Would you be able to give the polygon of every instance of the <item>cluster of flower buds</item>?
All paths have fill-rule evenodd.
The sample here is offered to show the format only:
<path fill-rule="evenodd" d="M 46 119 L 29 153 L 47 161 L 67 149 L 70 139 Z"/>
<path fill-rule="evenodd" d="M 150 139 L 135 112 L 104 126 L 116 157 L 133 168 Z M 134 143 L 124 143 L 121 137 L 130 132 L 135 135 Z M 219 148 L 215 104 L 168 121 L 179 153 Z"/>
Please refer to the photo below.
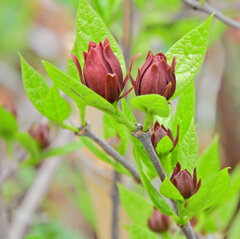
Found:
<path fill-rule="evenodd" d="M 39 124 L 35 126 L 32 126 L 29 130 L 29 134 L 35 139 L 39 146 L 43 149 L 47 147 L 50 143 L 50 134 L 49 127 L 47 125 Z"/>
<path fill-rule="evenodd" d="M 197 177 L 196 168 L 194 168 L 193 177 L 191 175 L 186 169 L 182 170 L 181 171 L 181 166 L 179 162 L 178 162 L 174 169 L 173 173 L 170 179 L 171 181 L 182 195 L 184 199 L 188 199 L 189 198 L 199 190 L 201 183 L 201 178 L 197 183 Z"/>
<path fill-rule="evenodd" d="M 169 217 L 163 214 L 155 207 L 154 206 L 154 211 L 152 216 L 148 221 L 148 226 L 151 230 L 155 232 L 160 233 L 164 232 L 168 230 L 170 226 L 170 222 Z"/>
<path fill-rule="evenodd" d="M 177 134 L 175 140 L 172 133 L 170 129 L 166 129 L 163 125 L 160 125 L 158 121 L 156 121 L 153 128 L 153 132 L 151 137 L 151 141 L 154 148 L 155 150 L 156 148 L 158 143 L 163 137 L 167 136 L 169 137 L 173 144 L 173 146 L 170 152 L 173 151 L 173 150 L 177 144 L 179 135 L 179 126 L 177 129 Z"/>
<path fill-rule="evenodd" d="M 84 60 L 83 74 L 80 64 L 76 56 L 72 55 L 71 56 L 77 68 L 81 82 L 88 87 L 111 103 L 116 101 L 125 96 L 134 88 L 136 95 L 153 94 L 159 94 L 167 98 L 167 100 L 171 98 L 175 91 L 176 87 L 175 69 L 176 61 L 175 56 L 170 66 L 167 63 L 166 57 L 163 53 L 159 53 L 154 56 L 151 51 L 148 53 L 146 61 L 139 71 L 136 80 L 134 81 L 131 75 L 131 70 L 133 62 L 139 54 L 134 57 L 131 62 L 128 73 L 124 80 L 122 70 L 119 62 L 117 58 L 114 54 L 110 45 L 108 38 L 106 38 L 104 42 L 100 41 L 99 45 L 90 41 L 88 47 L 88 52 L 83 52 Z M 129 77 L 133 85 L 133 87 L 123 95 L 119 97 Z"/>

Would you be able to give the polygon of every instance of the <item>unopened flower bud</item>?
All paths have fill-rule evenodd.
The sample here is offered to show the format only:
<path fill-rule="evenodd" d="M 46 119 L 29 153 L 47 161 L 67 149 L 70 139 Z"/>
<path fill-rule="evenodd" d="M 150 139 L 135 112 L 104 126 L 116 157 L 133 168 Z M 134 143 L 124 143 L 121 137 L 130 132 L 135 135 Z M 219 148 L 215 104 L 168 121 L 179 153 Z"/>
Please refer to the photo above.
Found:
<path fill-rule="evenodd" d="M 155 150 L 156 148 L 158 143 L 163 137 L 168 136 L 172 142 L 173 144 L 173 146 L 171 150 L 170 148 L 170 152 L 174 149 L 178 141 L 179 131 L 179 126 L 177 129 L 177 135 L 175 139 L 174 138 L 172 133 L 170 129 L 167 129 L 163 126 L 165 125 L 160 125 L 158 121 L 156 121 L 153 128 L 153 132 L 151 137 L 151 141 L 154 148 Z"/>
<path fill-rule="evenodd" d="M 166 57 L 162 52 L 158 53 L 154 56 L 150 50 L 147 56 L 146 61 L 143 65 L 138 71 L 137 77 L 135 81 L 131 78 L 130 78 L 134 88 L 136 96 L 137 95 L 154 94 L 158 94 L 164 96 L 168 101 L 172 97 L 175 91 L 176 87 L 175 67 L 176 65 L 176 57 L 173 58 L 171 65 L 168 65 Z"/>
<path fill-rule="evenodd" d="M 49 127 L 46 125 L 39 124 L 39 125 L 34 126 L 29 129 L 29 132 L 31 136 L 35 139 L 39 146 L 43 149 L 47 147 L 50 143 L 50 136 Z"/>
<path fill-rule="evenodd" d="M 155 207 L 154 206 L 154 211 L 152 216 L 148 221 L 148 226 L 152 231 L 160 233 L 168 230 L 170 225 L 170 222 L 169 217 L 163 214 Z"/>
<path fill-rule="evenodd" d="M 199 190 L 201 183 L 201 178 L 197 183 L 197 177 L 196 168 L 194 168 L 193 177 L 191 175 L 188 171 L 187 169 L 183 170 L 181 170 L 181 166 L 179 162 L 178 162 L 174 169 L 173 173 L 170 179 L 171 181 L 179 191 L 183 197 L 183 198 L 187 199 L 189 198 Z"/>
<path fill-rule="evenodd" d="M 76 56 L 72 55 L 71 56 L 78 70 L 81 81 L 83 84 L 101 96 L 111 103 L 112 103 L 118 100 L 121 93 L 127 81 L 128 77 L 127 76 L 123 82 L 123 75 L 121 67 L 119 62 L 117 58 L 114 54 L 110 45 L 108 38 L 106 38 L 104 42 L 100 41 L 99 45 L 90 41 L 88 47 L 88 52 L 83 52 L 84 60 L 83 75 L 80 64 Z"/>

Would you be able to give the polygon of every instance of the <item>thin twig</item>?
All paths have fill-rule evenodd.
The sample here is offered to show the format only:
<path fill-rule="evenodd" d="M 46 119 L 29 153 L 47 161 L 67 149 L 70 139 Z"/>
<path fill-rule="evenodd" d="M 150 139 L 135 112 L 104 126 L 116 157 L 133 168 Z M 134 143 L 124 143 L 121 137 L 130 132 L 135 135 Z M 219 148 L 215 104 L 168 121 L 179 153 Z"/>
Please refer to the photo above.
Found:
<path fill-rule="evenodd" d="M 160 162 L 155 150 L 154 149 L 151 140 L 152 131 L 150 130 L 147 132 L 146 133 L 142 131 L 143 128 L 141 124 L 139 124 L 137 125 L 138 131 L 131 134 L 140 140 L 144 146 L 156 170 L 162 182 L 163 182 L 166 177 L 166 175 L 165 171 Z M 183 226 L 180 226 L 180 227 L 182 231 L 185 235 L 187 239 L 196 239 L 196 237 L 191 225 L 190 222 L 189 223 Z M 177 216 L 178 214 L 178 210 L 177 203 L 173 200 L 171 200 L 171 206 Z"/>
<path fill-rule="evenodd" d="M 91 131 L 89 123 L 86 127 L 81 127 L 79 132 L 76 134 L 79 136 L 85 136 L 90 138 L 100 146 L 101 146 L 106 153 L 110 155 L 127 169 L 132 175 L 137 182 L 140 183 L 141 181 L 140 177 L 138 173 L 128 162 L 125 158 L 124 158 L 113 148 L 105 141 Z"/>
<path fill-rule="evenodd" d="M 120 174 L 116 171 L 114 171 L 113 177 L 113 181 L 111 194 L 112 202 L 112 232 L 111 230 L 112 235 L 112 239 L 118 239 L 119 237 L 119 223 L 118 225 L 119 219 L 119 194 L 117 184 L 120 180 Z"/>
<path fill-rule="evenodd" d="M 215 13 L 215 15 L 213 15 L 221 21 L 230 26 L 235 28 L 240 29 L 240 22 L 234 20 L 228 17 L 218 10 L 214 8 L 211 6 L 206 2 L 202 5 L 200 2 L 201 1 L 193 0 L 181 0 L 184 2 L 188 5 L 192 7 L 193 9 L 204 12 L 208 14 L 212 14 Z"/>

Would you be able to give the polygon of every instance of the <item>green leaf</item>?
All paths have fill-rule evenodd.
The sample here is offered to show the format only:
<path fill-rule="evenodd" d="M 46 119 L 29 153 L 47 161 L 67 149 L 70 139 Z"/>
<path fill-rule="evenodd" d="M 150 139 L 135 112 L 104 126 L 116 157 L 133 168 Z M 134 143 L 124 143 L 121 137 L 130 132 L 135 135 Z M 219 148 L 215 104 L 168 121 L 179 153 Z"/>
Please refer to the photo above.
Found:
<path fill-rule="evenodd" d="M 179 99 L 177 107 L 173 124 L 172 129 L 174 135 L 176 135 L 177 129 L 177 125 L 179 125 L 179 137 L 178 142 L 172 154 L 172 166 L 173 168 L 176 164 L 178 160 L 178 148 L 184 136 L 188 130 L 190 126 L 192 121 L 195 117 L 195 95 L 194 82 L 192 81 L 184 90 Z"/>
<path fill-rule="evenodd" d="M 131 109 L 128 103 L 125 99 L 126 98 L 122 98 L 121 102 L 122 104 L 122 109 L 124 114 L 127 118 L 128 120 L 135 124 L 137 123 L 137 121 L 134 116 L 134 114 L 133 114 Z"/>
<path fill-rule="evenodd" d="M 21 62 L 22 76 L 24 88 L 27 95 L 29 99 L 34 106 L 38 111 L 44 115 L 44 102 L 48 94 L 50 89 L 46 82 L 38 72 L 34 69 L 26 62 L 22 56 L 20 56 Z"/>
<path fill-rule="evenodd" d="M 167 215 L 174 215 L 174 214 L 171 208 L 167 203 L 161 196 L 158 192 L 153 186 L 149 180 L 144 173 L 142 167 L 141 162 L 139 159 L 135 148 L 133 148 L 133 154 L 138 166 L 139 171 L 142 182 L 149 196 L 153 203 L 157 208 L 160 211 L 164 214 Z"/>
<path fill-rule="evenodd" d="M 135 223 L 145 227 L 147 227 L 147 224 L 148 220 L 153 212 L 153 206 L 147 199 L 133 191 L 129 190 L 121 185 L 122 184 L 118 184 L 120 199 L 122 205 L 126 211 L 131 220 L 132 223 Z"/>
<path fill-rule="evenodd" d="M 125 155 L 128 147 L 128 133 L 127 128 L 117 122 L 116 121 L 115 119 L 110 116 L 106 114 L 104 114 L 103 119 L 104 129 L 104 133 L 105 139 L 113 138 L 113 140 L 115 139 L 117 144 L 116 148 L 118 152 L 122 155 Z M 119 141 L 119 142 L 116 141 L 120 140 Z"/>
<path fill-rule="evenodd" d="M 58 87 L 65 93 L 70 97 L 77 103 L 82 103 L 82 101 L 87 102 L 85 103 L 89 105 L 95 107 L 104 112 L 109 113 L 115 113 L 115 107 L 102 97 L 78 81 L 74 79 L 56 67 L 49 63 L 44 61 L 45 66 L 49 76 L 53 81 L 56 85 Z"/>
<path fill-rule="evenodd" d="M 205 54 L 207 49 L 209 31 L 213 15 L 211 15 L 204 23 L 199 26 L 195 28 L 184 36 L 171 47 L 166 54 L 166 56 L 169 61 L 175 56 L 177 57 L 176 71 L 176 80 L 177 80 L 175 93 L 172 98 L 176 98 L 177 96 L 181 94 L 182 90 L 194 79 L 200 68 L 204 59 Z"/>
<path fill-rule="evenodd" d="M 156 116 L 154 118 L 154 122 L 158 121 L 159 123 L 164 125 L 167 128 L 171 128 L 174 119 L 173 118 L 173 108 L 169 103 L 169 113 L 168 117 L 164 117 Z"/>
<path fill-rule="evenodd" d="M 130 230 L 130 239 L 158 239 L 158 236 L 148 229 L 147 229 L 135 224 L 132 224 Z"/>
<path fill-rule="evenodd" d="M 18 130 L 18 125 L 16 120 L 13 114 L 12 114 L 6 110 L 1 106 L 0 107 L 0 138 L 3 138 L 7 140 L 12 140 L 17 132 Z"/>
<path fill-rule="evenodd" d="M 167 117 L 169 114 L 169 108 L 168 103 L 165 97 L 156 94 L 153 94 L 149 95 L 144 95 L 138 96 L 134 98 L 131 100 L 131 104 L 137 109 L 146 113 L 146 114 L 150 114 L 157 115 L 163 117 Z"/>
<path fill-rule="evenodd" d="M 190 198 L 186 207 L 184 210 L 184 215 L 188 216 L 188 218 L 190 218 L 198 213 L 203 210 L 213 206 L 217 204 L 223 197 L 228 191 L 229 187 L 229 176 L 228 172 L 229 168 L 224 168 L 226 169 L 221 170 L 218 174 L 212 177 L 211 179 L 203 181 L 199 191 Z"/>
<path fill-rule="evenodd" d="M 47 95 L 43 105 L 43 114 L 49 119 L 53 121 L 58 123 L 62 123 L 63 121 L 69 117 L 70 113 L 70 108 L 66 101 L 61 97 L 57 88 L 58 87 L 53 86 L 49 91 L 48 95 Z"/>
<path fill-rule="evenodd" d="M 30 153 L 30 157 L 32 161 L 38 161 L 40 156 L 40 152 L 38 144 L 36 142 L 32 137 L 32 136 L 27 133 L 22 132 L 18 132 L 16 135 L 16 139 L 25 150 Z"/>
<path fill-rule="evenodd" d="M 200 158 L 199 164 L 197 169 L 198 173 L 198 176 L 202 178 L 202 179 L 205 178 L 209 177 L 217 173 L 220 169 L 220 163 L 219 144 L 219 137 L 217 136 L 215 136 L 212 143 L 208 147 L 203 153 Z"/>
<path fill-rule="evenodd" d="M 240 213 L 239 211 L 233 222 L 229 231 L 229 234 L 228 239 L 238 239 L 240 234 L 240 226 L 239 228 L 240 222 Z"/>
<path fill-rule="evenodd" d="M 98 43 L 108 37 L 113 51 L 119 61 L 123 71 L 123 75 L 126 72 L 124 59 L 120 49 L 117 43 L 102 20 L 98 15 L 91 7 L 86 0 L 79 0 L 79 6 L 77 15 L 76 30 L 76 39 L 74 47 L 72 53 L 77 56 L 82 66 L 84 61 L 83 60 L 82 51 L 87 51 L 89 41 L 92 41 Z M 72 60 L 70 58 L 68 65 L 68 73 L 73 76 L 78 78 L 77 70 Z"/>
<path fill-rule="evenodd" d="M 173 143 L 170 138 L 167 135 L 163 137 L 158 143 L 156 148 L 157 156 L 158 154 L 160 158 L 161 155 L 165 155 L 169 153 L 173 147 Z"/>
<path fill-rule="evenodd" d="M 190 172 L 193 172 L 193 169 L 198 166 L 199 156 L 199 148 L 198 141 L 197 137 L 196 132 L 193 121 L 192 122 L 189 129 L 183 138 L 182 142 L 179 144 L 178 153 L 178 160 L 181 165 L 182 169 L 186 169 Z"/>
<path fill-rule="evenodd" d="M 179 201 L 184 202 L 184 199 L 180 193 L 177 189 L 172 183 L 169 178 L 165 178 L 163 182 L 160 187 L 160 193 L 164 196 L 171 199 L 176 200 L 174 201 Z"/>
<path fill-rule="evenodd" d="M 147 171 L 146 173 L 152 178 L 157 176 L 158 175 L 156 170 L 145 148 L 140 141 L 131 135 L 130 137 L 133 147 L 134 152 L 135 150 L 135 157 L 138 157 L 134 159 L 139 160 L 141 161 L 146 169 L 145 171 Z"/>

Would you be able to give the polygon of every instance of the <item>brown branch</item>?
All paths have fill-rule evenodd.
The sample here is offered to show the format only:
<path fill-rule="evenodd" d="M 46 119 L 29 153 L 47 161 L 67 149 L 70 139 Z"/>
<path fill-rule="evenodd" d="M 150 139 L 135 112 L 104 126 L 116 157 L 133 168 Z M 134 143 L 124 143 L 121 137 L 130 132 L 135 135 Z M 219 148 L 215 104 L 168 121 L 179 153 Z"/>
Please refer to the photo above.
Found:
<path fill-rule="evenodd" d="M 93 132 L 91 131 L 89 123 L 86 127 L 80 127 L 80 131 L 76 134 L 79 136 L 85 136 L 90 138 L 96 143 L 103 148 L 104 151 L 111 156 L 126 168 L 132 175 L 135 180 L 139 183 L 141 182 L 140 176 L 139 175 L 137 171 L 131 166 L 125 158 L 124 158 L 113 148 L 105 141 L 98 136 Z"/>
<path fill-rule="evenodd" d="M 152 131 L 150 130 L 147 132 L 146 133 L 142 131 L 143 128 L 141 124 L 138 124 L 137 127 L 138 128 L 137 132 L 132 133 L 133 135 L 134 136 L 140 140 L 144 146 L 156 170 L 162 182 L 163 182 L 166 177 L 166 175 L 165 171 L 160 162 L 155 150 L 154 149 L 151 140 Z M 187 224 L 183 226 L 179 226 L 186 237 L 188 239 L 196 239 L 196 237 L 190 222 L 187 223 Z M 171 200 L 171 206 L 177 216 L 178 214 L 178 208 L 177 203 L 173 200 Z"/>
<path fill-rule="evenodd" d="M 192 7 L 193 9 L 204 12 L 208 14 L 211 14 L 216 13 L 213 15 L 221 21 L 230 26 L 235 28 L 240 29 L 240 22 L 234 20 L 228 17 L 218 10 L 214 8 L 211 6 L 206 2 L 202 5 L 200 2 L 201 1 L 193 0 L 181 0 L 184 2 L 188 5 Z"/>

